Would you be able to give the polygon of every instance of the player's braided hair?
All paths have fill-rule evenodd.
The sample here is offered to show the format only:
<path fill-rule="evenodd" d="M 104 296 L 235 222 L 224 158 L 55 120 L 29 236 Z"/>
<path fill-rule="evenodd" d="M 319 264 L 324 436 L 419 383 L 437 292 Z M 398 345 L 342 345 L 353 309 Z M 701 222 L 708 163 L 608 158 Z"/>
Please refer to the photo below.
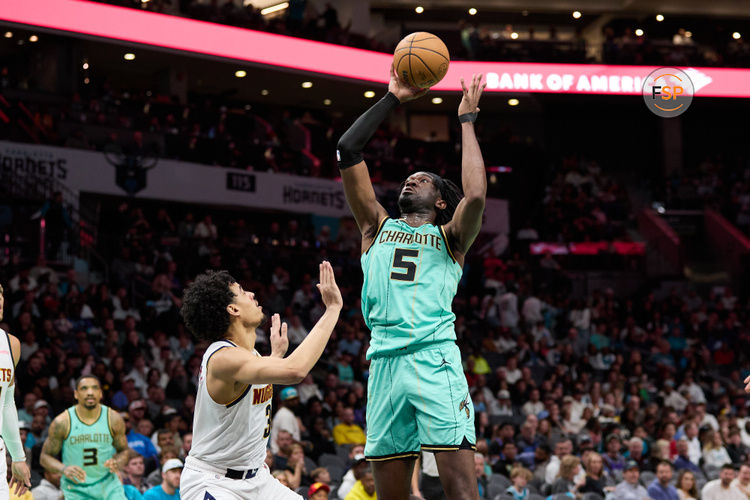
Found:
<path fill-rule="evenodd" d="M 230 324 L 230 317 L 226 307 L 235 300 L 235 295 L 228 286 L 237 281 L 226 271 L 207 271 L 196 277 L 193 283 L 185 290 L 181 312 L 185 325 L 196 337 L 213 342 L 219 340 L 225 336 Z"/>
<path fill-rule="evenodd" d="M 433 180 L 433 183 L 440 193 L 441 197 L 446 203 L 446 208 L 437 212 L 435 223 L 437 225 L 442 225 L 446 224 L 452 219 L 456 209 L 463 196 L 461 189 L 455 183 L 436 174 L 428 173 Z"/>

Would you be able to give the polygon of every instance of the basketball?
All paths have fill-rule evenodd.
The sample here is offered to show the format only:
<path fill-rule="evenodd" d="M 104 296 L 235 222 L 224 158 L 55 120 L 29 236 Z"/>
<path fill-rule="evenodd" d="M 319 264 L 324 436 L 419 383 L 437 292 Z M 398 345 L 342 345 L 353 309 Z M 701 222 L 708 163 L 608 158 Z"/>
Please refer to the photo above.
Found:
<path fill-rule="evenodd" d="M 416 32 L 408 35 L 399 42 L 394 53 L 394 67 L 399 78 L 405 83 L 416 88 L 429 88 L 440 82 L 447 72 L 450 62 L 449 52 L 443 41 L 437 36 L 427 32 Z"/>

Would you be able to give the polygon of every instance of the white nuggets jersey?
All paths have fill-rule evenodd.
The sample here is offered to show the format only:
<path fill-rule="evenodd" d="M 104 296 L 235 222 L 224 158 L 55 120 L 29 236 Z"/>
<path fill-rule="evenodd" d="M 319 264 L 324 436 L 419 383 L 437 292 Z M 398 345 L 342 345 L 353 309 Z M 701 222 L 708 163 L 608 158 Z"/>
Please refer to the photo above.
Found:
<path fill-rule="evenodd" d="M 5 397 L 5 391 L 13 390 L 16 388 L 10 385 L 13 383 L 15 372 L 14 362 L 11 350 L 9 335 L 2 329 L 0 329 L 0 428 L 2 424 Z"/>
<path fill-rule="evenodd" d="M 235 347 L 235 344 L 226 339 L 210 344 L 203 357 L 197 392 L 193 426 L 193 442 L 189 455 L 207 464 L 220 468 L 243 470 L 263 467 L 270 430 L 273 384 L 248 386 L 244 392 L 234 401 L 226 405 L 215 402 L 208 392 L 206 383 L 207 365 L 212 355 L 221 349 Z"/>

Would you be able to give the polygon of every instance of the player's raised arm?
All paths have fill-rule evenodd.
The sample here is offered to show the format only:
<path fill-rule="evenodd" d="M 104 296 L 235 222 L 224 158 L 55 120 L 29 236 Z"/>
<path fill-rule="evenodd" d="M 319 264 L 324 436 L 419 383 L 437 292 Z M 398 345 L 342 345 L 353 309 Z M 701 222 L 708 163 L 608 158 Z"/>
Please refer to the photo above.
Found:
<path fill-rule="evenodd" d="M 479 110 L 478 103 L 486 84 L 482 84 L 482 75 L 474 75 L 468 89 L 462 79 L 463 96 L 458 111 L 462 129 L 462 185 L 464 197 L 458 205 L 452 219 L 445 227 L 446 233 L 451 237 L 455 253 L 465 254 L 480 231 L 484 209 L 487 189 L 485 167 L 480 148 L 475 134 L 474 125 Z"/>
<path fill-rule="evenodd" d="M 77 483 L 85 481 L 86 475 L 85 471 L 80 467 L 73 465 L 66 466 L 56 458 L 62 449 L 62 445 L 70 430 L 70 421 L 68 412 L 66 411 L 56 417 L 50 425 L 48 436 L 42 448 L 40 458 L 40 463 L 44 469 L 54 473 L 60 473 L 70 480 Z"/>
<path fill-rule="evenodd" d="M 270 357 L 259 357 L 244 349 L 222 349 L 216 352 L 208 366 L 209 374 L 225 381 L 246 384 L 297 384 L 309 373 L 320 357 L 338 320 L 343 303 L 339 289 L 335 281 L 334 272 L 329 262 L 322 262 L 320 266 L 320 282 L 318 286 L 326 309 L 324 313 L 305 339 L 288 358 Z M 279 320 L 276 316 L 272 328 L 279 328 Z M 278 334 L 272 331 L 272 336 Z"/>
<path fill-rule="evenodd" d="M 401 103 L 415 99 L 425 94 L 426 90 L 414 89 L 403 84 L 396 75 L 392 66 L 387 94 L 356 120 L 352 126 L 342 135 L 337 145 L 337 158 L 343 181 L 346 198 L 361 232 L 363 236 L 363 249 L 369 247 L 368 235 L 371 239 L 381 219 L 387 215 L 385 209 L 378 203 L 362 153 L 365 147 L 381 124 L 393 109 Z"/>

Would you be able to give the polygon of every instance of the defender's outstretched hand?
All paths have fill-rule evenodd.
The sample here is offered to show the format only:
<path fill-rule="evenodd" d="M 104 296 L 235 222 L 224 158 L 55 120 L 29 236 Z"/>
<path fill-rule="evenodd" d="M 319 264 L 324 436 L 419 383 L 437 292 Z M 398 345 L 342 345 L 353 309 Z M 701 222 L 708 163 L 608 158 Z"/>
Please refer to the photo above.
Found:
<path fill-rule="evenodd" d="M 342 297 L 339 289 L 335 281 L 334 272 L 331 265 L 328 261 L 324 261 L 319 265 L 320 273 L 320 282 L 317 286 L 321 294 L 322 300 L 327 309 L 336 308 L 341 309 L 343 305 Z"/>
<path fill-rule="evenodd" d="M 411 87 L 406 84 L 399 79 L 396 73 L 394 66 L 392 65 L 390 69 L 390 80 L 388 88 L 388 91 L 395 95 L 400 102 L 402 103 L 417 99 L 425 95 L 429 89 L 419 89 Z"/>
<path fill-rule="evenodd" d="M 9 486 L 9 490 L 13 492 L 19 497 L 25 494 L 27 490 L 31 490 L 30 471 L 26 462 L 24 461 L 11 462 L 12 477 Z"/>
<path fill-rule="evenodd" d="M 461 78 L 461 84 L 463 91 L 463 96 L 458 109 L 458 115 L 460 116 L 464 114 L 479 112 L 478 103 L 486 86 L 486 82 L 482 83 L 483 74 L 472 74 L 472 80 L 468 89 L 467 89 L 463 78 Z"/>
<path fill-rule="evenodd" d="M 272 351 L 270 356 L 283 358 L 287 351 L 288 350 L 289 342 L 287 334 L 287 323 L 281 322 L 278 312 L 271 317 L 270 342 Z"/>

